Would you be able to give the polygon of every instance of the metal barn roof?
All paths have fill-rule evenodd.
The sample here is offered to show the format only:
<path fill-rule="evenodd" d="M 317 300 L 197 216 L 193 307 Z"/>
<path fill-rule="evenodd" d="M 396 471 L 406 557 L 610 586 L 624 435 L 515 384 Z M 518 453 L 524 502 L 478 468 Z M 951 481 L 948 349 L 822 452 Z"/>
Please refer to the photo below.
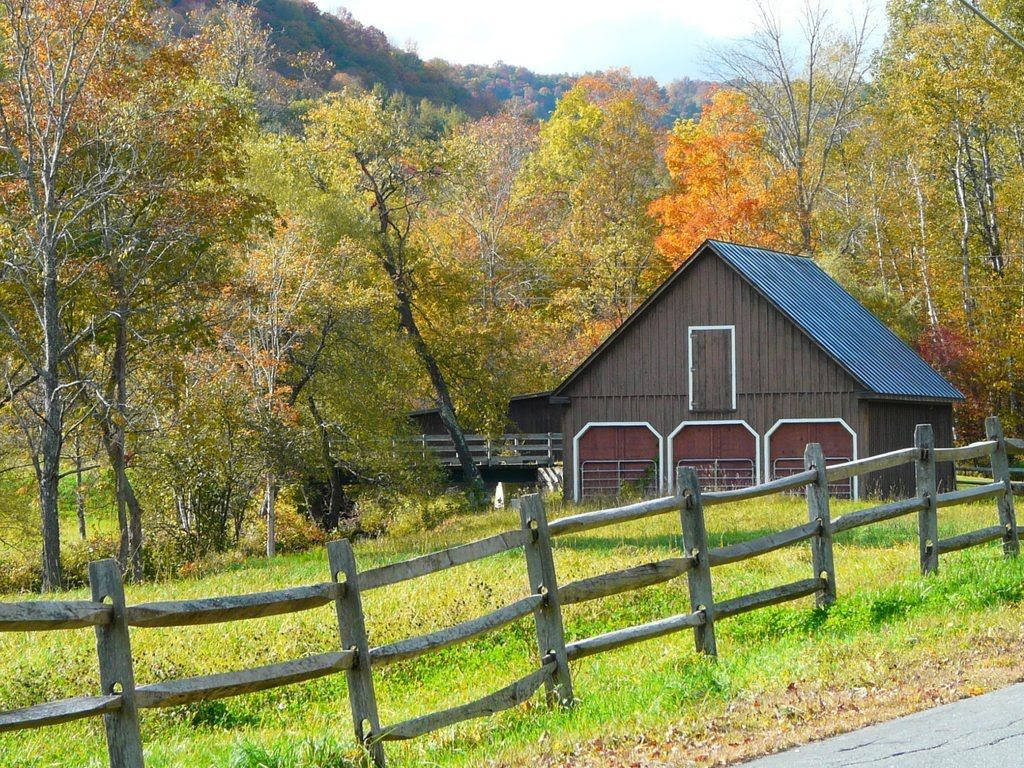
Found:
<path fill-rule="evenodd" d="M 751 284 L 872 392 L 880 395 L 961 400 L 963 395 L 810 259 L 769 250 L 709 239 L 706 244 L 748 280 Z"/>

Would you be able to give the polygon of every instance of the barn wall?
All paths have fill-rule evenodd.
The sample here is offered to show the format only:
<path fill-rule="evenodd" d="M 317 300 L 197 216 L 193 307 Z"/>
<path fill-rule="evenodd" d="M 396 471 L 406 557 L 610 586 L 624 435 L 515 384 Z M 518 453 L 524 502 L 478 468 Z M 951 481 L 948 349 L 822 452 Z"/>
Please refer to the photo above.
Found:
<path fill-rule="evenodd" d="M 566 442 L 565 472 L 567 491 L 573 487 L 572 437 L 588 422 L 615 421 L 647 421 L 666 438 L 682 420 L 744 419 L 762 436 L 780 418 L 840 417 L 860 434 L 867 426 L 855 392 L 858 383 L 731 268 L 706 250 L 664 294 L 570 384 L 564 393 L 572 399 L 562 419 Z M 737 410 L 689 412 L 687 400 L 687 328 L 694 325 L 736 325 Z"/>
<path fill-rule="evenodd" d="M 563 406 L 549 404 L 549 393 L 545 393 L 536 397 L 518 399 L 510 401 L 509 414 L 510 431 L 520 433 L 537 433 L 560 432 L 562 428 L 561 422 Z"/>
<path fill-rule="evenodd" d="M 868 423 L 866 445 L 870 452 L 863 455 L 876 454 L 913 446 L 915 425 L 925 423 L 932 424 L 937 447 L 948 447 L 953 445 L 953 420 L 952 405 L 948 403 L 937 403 L 893 402 L 865 400 L 864 405 Z M 885 497 L 908 497 L 913 495 L 915 490 L 914 466 L 910 465 L 880 472 L 873 473 L 866 478 L 865 489 L 870 495 Z M 937 477 L 940 490 L 951 490 L 954 486 L 954 471 L 951 463 L 939 463 L 937 467 Z"/>

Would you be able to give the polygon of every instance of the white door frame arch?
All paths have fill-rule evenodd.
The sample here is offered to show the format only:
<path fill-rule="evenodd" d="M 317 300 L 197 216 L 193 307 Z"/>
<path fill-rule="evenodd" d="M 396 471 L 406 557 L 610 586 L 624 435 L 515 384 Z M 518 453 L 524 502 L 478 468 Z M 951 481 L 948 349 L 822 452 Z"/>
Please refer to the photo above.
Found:
<path fill-rule="evenodd" d="M 770 480 L 771 454 L 770 447 L 771 437 L 781 425 L 793 423 L 835 423 L 843 427 L 850 435 L 852 439 L 852 460 L 856 460 L 858 456 L 858 436 L 856 432 L 844 419 L 837 417 L 812 418 L 786 418 L 777 420 L 771 428 L 766 431 L 763 442 L 765 475 L 765 480 Z M 855 500 L 860 498 L 859 491 L 859 477 L 855 475 L 852 479 L 852 496 Z"/>
<path fill-rule="evenodd" d="M 660 464 L 663 460 L 664 454 L 664 437 L 647 421 L 622 421 L 620 422 L 588 422 L 573 436 L 573 501 L 579 503 L 581 495 L 581 480 L 579 450 L 579 443 L 584 434 L 593 427 L 645 427 L 658 439 L 658 460 Z M 657 477 L 659 493 L 664 489 L 663 471 L 658 471 Z"/>
<path fill-rule="evenodd" d="M 760 483 L 762 475 L 761 446 L 761 437 L 753 427 L 746 421 L 742 419 L 724 419 L 722 420 L 697 420 L 683 421 L 668 435 L 666 450 L 666 481 L 665 486 L 671 493 L 674 489 L 675 472 L 674 439 L 684 428 L 690 426 L 741 425 L 754 437 L 755 455 L 755 483 Z"/>

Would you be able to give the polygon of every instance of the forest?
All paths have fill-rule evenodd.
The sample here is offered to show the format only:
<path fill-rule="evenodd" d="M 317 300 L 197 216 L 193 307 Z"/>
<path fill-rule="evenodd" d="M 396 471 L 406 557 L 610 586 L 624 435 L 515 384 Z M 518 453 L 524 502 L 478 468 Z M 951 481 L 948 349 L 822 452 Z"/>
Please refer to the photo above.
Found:
<path fill-rule="evenodd" d="M 501 432 L 509 395 L 549 388 L 575 366 L 708 236 L 756 244 L 812 256 L 967 394 L 957 413 L 959 439 L 972 439 L 985 414 L 999 413 L 1009 434 L 1022 427 L 1024 274 L 1024 52 L 1011 38 L 1024 27 L 1024 11 L 1006 0 L 982 3 L 1008 35 L 1001 35 L 956 0 L 889 0 L 885 41 L 876 52 L 869 44 L 877 18 L 843 19 L 809 4 L 794 42 L 766 5 L 756 32 L 710 55 L 718 86 L 705 93 L 700 115 L 673 120 L 671 101 L 658 83 L 620 69 L 578 77 L 558 95 L 546 117 L 514 99 L 489 115 L 350 77 L 324 84 L 325 63 L 318 53 L 295 53 L 284 71 L 273 35 L 253 6 L 225 3 L 174 14 L 139 0 L 0 0 L 0 532 L 1 592 L 81 584 L 86 560 L 115 554 L 133 580 L 185 569 L 228 552 L 274 553 L 318 541 L 330 530 L 375 535 L 441 516 L 475 499 L 448 493 L 438 469 L 409 450 L 409 410 L 436 405 L 452 432 Z"/>

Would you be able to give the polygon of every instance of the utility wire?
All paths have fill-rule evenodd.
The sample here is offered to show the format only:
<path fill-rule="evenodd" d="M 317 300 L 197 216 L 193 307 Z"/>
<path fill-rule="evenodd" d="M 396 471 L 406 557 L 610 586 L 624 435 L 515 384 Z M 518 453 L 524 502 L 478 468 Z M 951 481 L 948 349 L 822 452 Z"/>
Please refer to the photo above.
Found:
<path fill-rule="evenodd" d="M 1024 45 L 1021 41 L 1004 29 L 991 18 L 982 11 L 980 7 L 969 0 L 960 0 L 960 3 L 968 9 L 1015 46 L 1022 51 L 1024 51 Z"/>

